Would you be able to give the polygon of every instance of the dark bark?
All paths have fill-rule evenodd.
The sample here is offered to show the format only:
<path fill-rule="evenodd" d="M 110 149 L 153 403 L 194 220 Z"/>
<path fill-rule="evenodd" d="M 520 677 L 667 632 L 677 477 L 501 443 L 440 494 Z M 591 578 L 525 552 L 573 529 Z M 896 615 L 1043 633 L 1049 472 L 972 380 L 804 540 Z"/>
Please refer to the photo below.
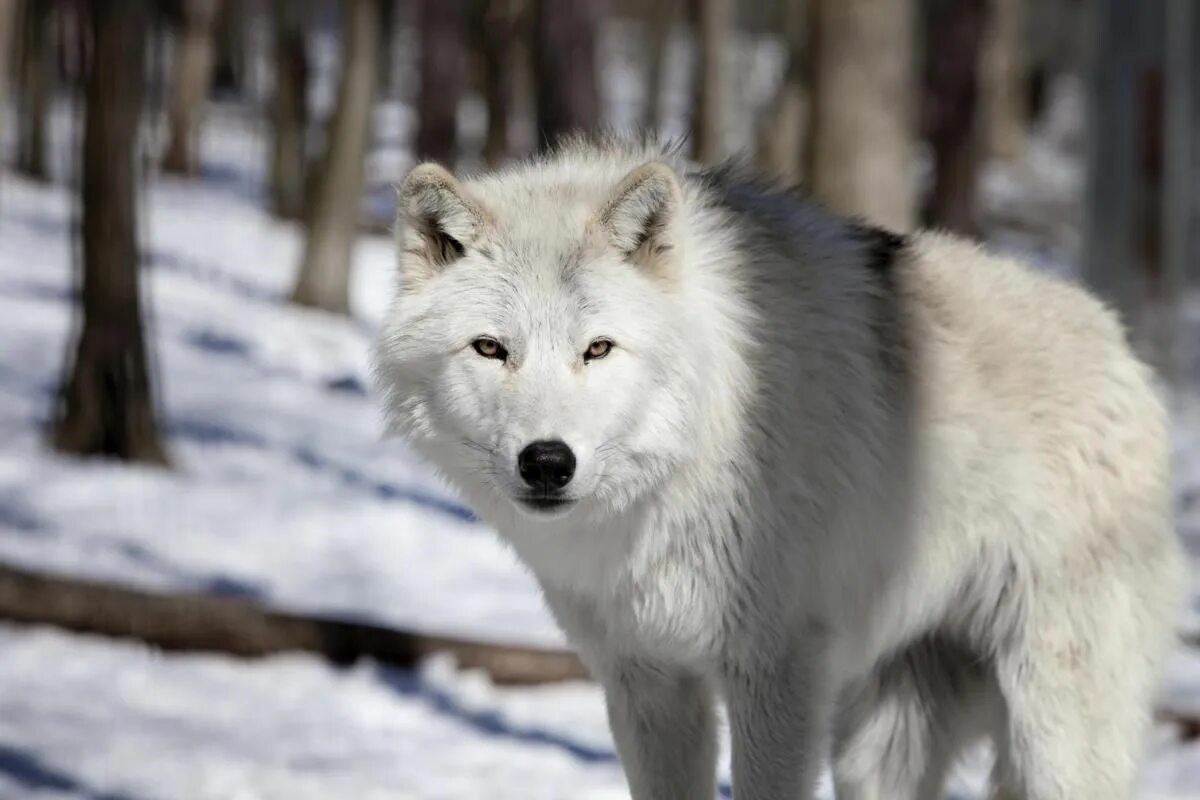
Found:
<path fill-rule="evenodd" d="M 647 131 L 661 132 L 664 127 L 663 93 L 665 82 L 666 63 L 672 27 L 676 20 L 678 0 L 649 0 L 644 22 L 646 29 L 645 98 L 642 109 L 641 128 Z"/>
<path fill-rule="evenodd" d="M 148 0 L 129 0 L 118 5 L 105 0 L 92 0 L 89 14 L 94 28 L 94 59 L 87 78 L 82 183 L 82 325 L 71 373 L 64 386 L 53 438 L 55 447 L 64 452 L 162 464 L 166 461 L 157 428 L 141 318 L 136 221 L 138 130 L 144 91 L 144 51 L 149 9 Z"/>
<path fill-rule="evenodd" d="M 309 116 L 307 103 L 309 79 L 307 45 L 308 3 L 295 0 L 272 0 L 271 15 L 274 50 L 273 58 L 275 82 L 270 105 L 272 132 L 270 174 L 270 188 L 272 212 L 283 219 L 302 219 L 305 213 L 308 168 L 307 135 Z"/>
<path fill-rule="evenodd" d="M 974 201 L 980 152 L 980 54 L 987 22 L 987 0 L 925 0 L 925 59 L 922 122 L 923 135 L 932 149 L 934 164 L 934 182 L 923 213 L 925 223 L 970 235 L 977 232 Z"/>
<path fill-rule="evenodd" d="M 396 88 L 395 71 L 395 45 L 397 22 L 400 0 L 381 0 L 380 5 L 378 76 L 380 97 L 389 97 Z"/>
<path fill-rule="evenodd" d="M 599 90 L 597 68 L 596 38 L 601 17 L 601 7 L 598 0 L 535 0 L 533 25 L 534 39 L 533 49 L 537 131 L 540 149 L 545 149 L 563 136 L 573 133 L 595 131 L 600 123 Z"/>
<path fill-rule="evenodd" d="M 17 112 L 18 132 L 16 169 L 26 176 L 39 181 L 47 181 L 51 178 L 46 146 L 47 124 L 51 98 L 54 67 L 51 33 L 53 0 L 26 0 L 21 7 L 19 71 L 17 77 Z"/>
<path fill-rule="evenodd" d="M 457 109 L 463 92 L 466 76 L 465 45 L 466 35 L 465 0 L 422 0 L 420 11 L 420 85 L 418 103 L 418 126 L 415 146 L 418 159 L 439 161 L 452 166 L 457 153 Z"/>
<path fill-rule="evenodd" d="M 487 164 L 495 167 L 508 156 L 508 134 L 515 87 L 515 60 L 517 56 L 516 40 L 518 29 L 518 3 L 514 0 L 476 0 L 477 39 L 482 63 L 483 94 L 488 115 L 488 126 L 482 155 Z"/>

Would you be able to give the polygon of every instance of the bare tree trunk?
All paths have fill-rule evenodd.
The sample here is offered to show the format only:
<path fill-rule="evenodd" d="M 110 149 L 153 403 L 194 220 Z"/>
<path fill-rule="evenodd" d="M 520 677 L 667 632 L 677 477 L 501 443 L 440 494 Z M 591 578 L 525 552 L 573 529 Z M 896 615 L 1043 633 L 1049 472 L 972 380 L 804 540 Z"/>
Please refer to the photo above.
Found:
<path fill-rule="evenodd" d="M 661 132 L 665 126 L 663 98 L 667 56 L 671 34 L 678 12 L 678 0 L 650 0 L 646 4 L 644 24 L 646 28 L 645 69 L 645 95 L 640 126 L 645 131 Z"/>
<path fill-rule="evenodd" d="M 52 93 L 53 57 L 50 33 L 53 4 L 48 0 L 26 0 L 21 9 L 20 63 L 17 88 L 18 137 L 16 169 L 29 178 L 47 182 L 51 178 L 46 146 L 47 121 Z"/>
<path fill-rule="evenodd" d="M 169 119 L 169 140 L 163 162 L 164 171 L 185 175 L 194 175 L 198 170 L 197 142 L 199 129 L 212 81 L 214 43 L 213 36 L 221 0 L 183 0 L 173 62 L 173 78 L 170 94 Z"/>
<path fill-rule="evenodd" d="M 466 33 L 464 0 L 422 0 L 420 14 L 420 89 L 418 101 L 418 128 L 416 138 L 417 159 L 439 161 L 452 166 L 457 153 L 457 113 L 466 78 L 466 66 L 464 54 Z"/>
<path fill-rule="evenodd" d="M 593 132 L 601 121 L 596 57 L 596 37 L 601 17 L 600 0 L 534 0 L 534 43 L 533 50 L 537 129 L 540 150 L 545 149 L 565 135 L 577 132 Z"/>
<path fill-rule="evenodd" d="M 370 139 L 371 119 L 377 82 L 378 0 L 343 0 L 345 19 L 342 75 L 327 148 L 314 191 L 308 233 L 298 279 L 292 298 L 296 303 L 341 313 L 349 313 L 349 279 L 362 195 L 365 157 Z"/>
<path fill-rule="evenodd" d="M 714 163 L 726 156 L 725 132 L 729 101 L 724 54 L 733 24 L 733 6 L 731 0 L 694 0 L 697 4 L 698 58 L 695 86 L 694 116 L 692 122 L 693 156 L 702 163 Z"/>
<path fill-rule="evenodd" d="M 20 0 L 0 0 L 0 132 L 5 129 L 9 113 L 8 100 L 10 87 L 11 69 L 15 62 L 16 26 L 20 19 Z"/>
<path fill-rule="evenodd" d="M 925 0 L 926 41 L 922 106 L 922 126 L 924 137 L 933 150 L 934 180 L 923 215 L 926 223 L 969 235 L 977 233 L 974 202 L 979 161 L 978 116 L 980 51 L 986 26 L 987 0 Z"/>
<path fill-rule="evenodd" d="M 520 0 L 478 0 L 478 38 L 482 56 L 483 90 L 488 116 L 488 124 L 483 156 L 488 165 L 495 166 L 503 161 L 509 150 L 509 124 L 515 88 L 516 41 Z"/>
<path fill-rule="evenodd" d="M 246 31 L 249 15 L 250 0 L 230 0 L 221 3 L 216 24 L 214 62 L 212 69 L 213 83 L 216 89 L 239 96 L 244 95 L 246 87 L 247 59 Z"/>
<path fill-rule="evenodd" d="M 1140 28 L 1139 0 L 1099 0 L 1095 4 L 1095 37 L 1090 55 L 1089 118 L 1088 183 L 1085 197 L 1087 202 L 1083 262 L 1085 279 L 1099 294 L 1118 309 L 1137 340 L 1142 285 L 1136 229 L 1137 165 L 1137 109 L 1138 35 Z"/>
<path fill-rule="evenodd" d="M 149 0 L 129 0 L 118 5 L 107 0 L 91 0 L 90 13 L 94 31 L 94 57 L 87 77 L 82 186 L 83 322 L 71 373 L 64 386 L 52 441 L 57 449 L 68 453 L 111 456 L 126 460 L 163 464 L 167 461 L 158 435 L 141 321 L 136 215 L 138 132 L 144 89 L 144 52 L 149 11 Z"/>
<path fill-rule="evenodd" d="M 1028 124 L 1028 116 L 1026 82 L 1027 72 L 1024 27 L 1026 0 L 990 0 L 989 16 L 982 55 L 983 141 L 987 158 L 1010 160 L 1017 156 L 1022 146 Z"/>
<path fill-rule="evenodd" d="M 1200 18 L 1200 11 L 1193 0 L 1167 0 L 1165 26 L 1165 130 L 1162 211 L 1163 278 L 1159 312 L 1152 316 L 1158 322 L 1157 343 L 1162 373 L 1178 391 L 1186 391 L 1195 396 L 1197 378 L 1193 366 L 1197 348 L 1184 327 L 1183 305 L 1193 272 L 1200 261 L 1200 240 L 1192 229 L 1192 222 L 1200 208 L 1200 193 L 1195 185 L 1200 169 Z"/>
<path fill-rule="evenodd" d="M 810 7 L 810 52 L 813 78 L 807 174 L 815 195 L 835 211 L 863 216 L 873 222 L 900 230 L 911 228 L 914 216 L 914 183 L 912 173 L 913 38 L 914 10 L 911 0 L 812 0 Z"/>
<path fill-rule="evenodd" d="M 782 0 L 783 26 L 788 48 L 786 69 L 768 114 L 759 131 L 758 142 L 758 163 L 763 170 L 791 182 L 798 182 L 803 176 L 803 160 L 808 98 L 805 70 L 805 36 L 804 23 L 807 0 Z"/>
<path fill-rule="evenodd" d="M 380 0 L 379 46 L 378 67 L 379 94 L 386 99 L 392 94 L 395 88 L 395 40 L 397 33 L 396 26 L 400 0 Z"/>
<path fill-rule="evenodd" d="M 270 175 L 271 204 L 273 213 L 282 219 L 302 219 L 306 206 L 308 159 L 306 144 L 308 120 L 308 70 L 307 49 L 308 4 L 305 0 L 273 0 L 270 17 L 274 41 L 274 88 L 271 99 L 272 133 Z"/>

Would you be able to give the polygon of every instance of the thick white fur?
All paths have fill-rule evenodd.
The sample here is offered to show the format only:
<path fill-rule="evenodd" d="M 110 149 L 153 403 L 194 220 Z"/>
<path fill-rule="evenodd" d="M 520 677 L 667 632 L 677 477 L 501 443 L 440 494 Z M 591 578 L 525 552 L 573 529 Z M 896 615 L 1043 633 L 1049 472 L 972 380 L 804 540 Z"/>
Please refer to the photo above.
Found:
<path fill-rule="evenodd" d="M 877 286 L 859 253 L 809 219 L 803 247 L 756 229 L 752 212 L 722 205 L 684 163 L 639 148 L 608 144 L 571 146 L 553 158 L 458 182 L 436 167 L 420 167 L 402 190 L 402 279 L 379 340 L 377 367 L 392 427 L 438 467 L 531 568 L 560 624 L 605 688 L 611 725 L 635 799 L 712 798 L 714 790 L 713 706 L 718 697 L 728 703 L 737 800 L 810 798 L 819 765 L 831 747 L 839 800 L 928 800 L 939 797 L 944 771 L 961 745 L 978 733 L 995 739 L 997 797 L 1033 800 L 1127 798 L 1157 674 L 1182 594 L 1182 561 L 1173 532 L 1164 412 L 1113 315 L 1085 292 L 946 235 L 912 235 Z M 566 440 L 579 460 L 568 511 L 543 517 L 519 508 L 516 454 L 532 440 Z M 449 264 L 422 255 L 442 213 L 462 250 Z M 481 335 L 503 343 L 508 362 L 480 357 L 470 346 Z M 585 364 L 581 355 L 597 336 L 616 343 L 608 357 Z"/>

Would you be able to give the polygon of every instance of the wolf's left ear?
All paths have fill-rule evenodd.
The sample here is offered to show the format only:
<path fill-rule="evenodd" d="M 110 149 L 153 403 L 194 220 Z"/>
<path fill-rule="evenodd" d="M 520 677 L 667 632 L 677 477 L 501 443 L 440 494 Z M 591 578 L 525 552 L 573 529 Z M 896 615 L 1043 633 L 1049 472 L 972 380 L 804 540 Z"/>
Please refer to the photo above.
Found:
<path fill-rule="evenodd" d="M 682 192 L 676 173 L 662 162 L 650 162 L 634 170 L 624 178 L 612 198 L 601 211 L 600 220 L 612 246 L 621 252 L 631 261 L 649 269 L 665 269 L 670 255 L 676 244 L 671 235 L 673 222 L 682 204 Z"/>
<path fill-rule="evenodd" d="M 477 238 L 486 222 L 487 216 L 481 207 L 446 169 L 435 163 L 423 163 L 413 168 L 399 188 L 397 229 L 405 263 L 406 283 L 414 284 L 434 274 L 446 265 L 455 261 L 463 255 L 466 248 Z"/>

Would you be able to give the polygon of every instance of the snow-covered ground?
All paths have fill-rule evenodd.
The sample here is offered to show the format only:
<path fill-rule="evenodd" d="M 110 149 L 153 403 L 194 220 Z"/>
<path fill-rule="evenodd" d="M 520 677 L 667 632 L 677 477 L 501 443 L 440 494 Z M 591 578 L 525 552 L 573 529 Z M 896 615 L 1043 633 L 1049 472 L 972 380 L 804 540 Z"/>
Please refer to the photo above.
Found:
<path fill-rule="evenodd" d="M 62 458 L 43 447 L 45 429 L 72 337 L 74 195 L 65 183 L 39 187 L 7 174 L 0 177 L 0 561 L 50 571 L 166 590 L 195 590 L 249 597 L 265 604 L 446 633 L 547 645 L 561 644 L 533 583 L 509 553 L 401 443 L 380 440 L 380 419 L 368 392 L 367 350 L 392 282 L 392 251 L 385 237 L 363 237 L 356 252 L 351 320 L 293 308 L 284 302 L 298 258 L 299 234 L 262 211 L 263 142 L 257 124 L 236 107 L 218 107 L 205 131 L 202 180 L 190 183 L 156 177 L 142 201 L 149 340 L 173 470 L 163 471 Z M 412 674 L 365 663 L 346 671 L 300 656 L 245 662 L 212 656 L 163 655 L 143 647 L 52 631 L 0 627 L 0 798 L 502 798 L 626 798 L 597 689 L 589 684 L 502 691 L 439 660 Z M 1163 726 L 1142 785 L 1141 798 L 1200 798 L 1200 748 Z M 383 188 L 411 162 L 399 145 L 412 119 L 402 104 L 382 103 L 369 174 Z M 1200 425 L 1178 425 L 1181 524 L 1190 544 L 1200 538 Z M 1180 652 L 1164 689 L 1163 704 L 1177 713 L 1200 714 L 1200 656 Z M 756 98 L 770 93 L 764 77 L 778 53 L 766 48 L 739 67 Z M 72 127 L 61 113 L 53 121 L 59 175 L 67 174 Z M 958 798 L 977 797 L 984 763 L 977 759 L 954 784 Z M 1001 209 L 1023 210 L 1021 178 L 1001 175 Z M 615 119 L 629 118 L 638 98 L 612 89 Z M 635 85 L 625 65 L 605 74 L 616 88 Z M 1052 187 L 1041 195 L 1056 203 L 1063 192 Z M 1061 258 L 1057 245 L 1044 250 L 1049 260 Z"/>

